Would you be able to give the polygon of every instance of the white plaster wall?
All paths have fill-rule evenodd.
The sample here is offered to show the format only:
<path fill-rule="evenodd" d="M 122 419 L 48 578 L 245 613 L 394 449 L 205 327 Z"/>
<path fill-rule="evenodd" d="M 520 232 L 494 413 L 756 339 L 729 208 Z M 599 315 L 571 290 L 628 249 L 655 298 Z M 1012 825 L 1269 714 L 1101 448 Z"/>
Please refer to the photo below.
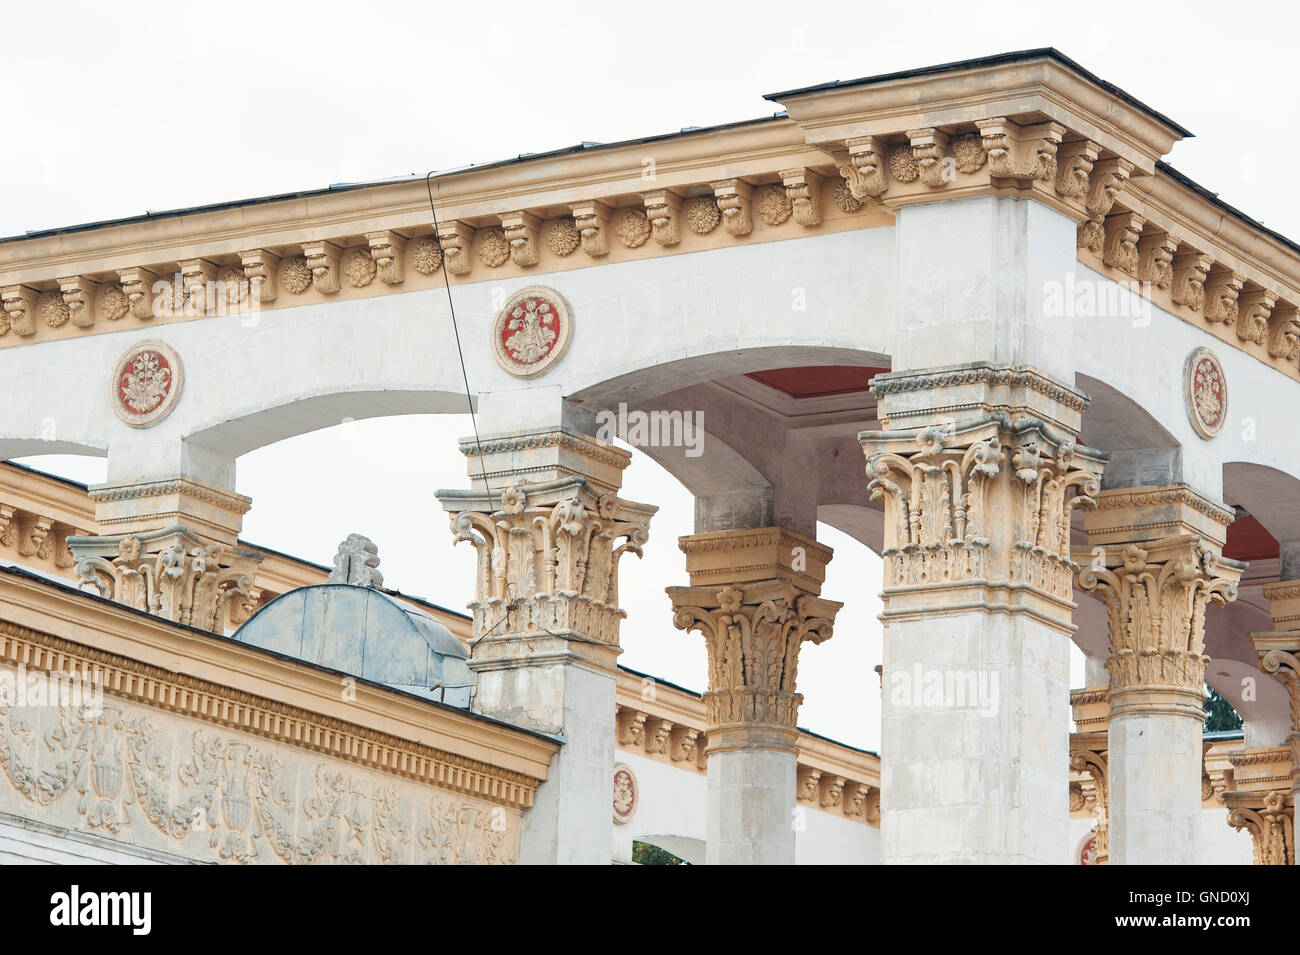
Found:
<path fill-rule="evenodd" d="M 805 829 L 796 833 L 795 859 L 797 865 L 880 865 L 880 830 L 835 814 L 805 807 L 804 819 Z"/>
<path fill-rule="evenodd" d="M 644 836 L 677 836 L 704 842 L 706 838 L 706 812 L 707 784 L 705 775 L 693 771 L 678 769 L 629 751 L 617 750 L 615 762 L 626 764 L 632 771 L 639 785 L 639 804 L 630 822 L 615 825 L 613 833 L 613 859 L 617 862 L 631 862 L 633 842 L 642 840 Z"/>
<path fill-rule="evenodd" d="M 1252 840 L 1248 832 L 1230 827 L 1227 822 L 1228 811 L 1225 807 L 1201 809 L 1198 818 L 1198 839 L 1201 849 L 1201 863 L 1209 865 L 1253 865 L 1253 849 Z"/>
<path fill-rule="evenodd" d="M 1185 321 L 1154 307 L 1142 318 L 1047 314 L 1045 283 L 1067 279 L 1114 285 L 1073 259 L 1064 218 L 1028 200 L 986 198 L 932 203 L 903 210 L 899 226 L 815 236 L 457 286 L 454 293 L 471 387 L 476 392 L 548 390 L 570 396 L 616 377 L 644 372 L 654 394 L 726 371 L 817 360 L 817 350 L 839 348 L 882 356 L 905 350 L 919 361 L 1030 360 L 1067 379 L 1077 372 L 1105 381 L 1141 404 L 1186 447 L 1187 479 L 1211 495 L 1219 492 L 1223 461 L 1252 461 L 1300 475 L 1300 443 L 1292 440 L 1286 409 L 1300 401 L 1300 385 Z M 0 380 L 18 382 L 0 425 L 0 457 L 28 454 L 77 446 L 96 453 L 113 447 L 110 479 L 180 471 L 229 481 L 231 455 L 345 418 L 421 411 L 463 411 L 463 389 L 444 292 L 428 290 L 267 311 L 255 323 L 236 317 L 181 322 L 0 350 Z M 566 358 L 535 382 L 520 382 L 497 367 L 487 346 L 493 306 L 522 286 L 541 282 L 555 286 L 575 308 L 575 336 Z M 110 412 L 108 377 L 117 358 L 133 341 L 156 337 L 178 349 L 186 370 L 185 392 L 172 415 L 143 432 L 126 427 Z M 1211 443 L 1196 437 L 1187 420 L 1182 395 L 1182 363 L 1196 345 L 1212 346 L 1225 366 L 1231 395 L 1229 427 Z M 645 371 L 661 364 L 708 356 L 693 369 L 676 366 L 664 376 Z M 935 320 L 957 323 L 959 333 L 933 335 Z M 1254 435 L 1243 434 L 1241 418 L 1254 418 Z M 797 291 L 806 299 L 805 311 L 794 310 Z M 755 353 L 764 348 L 785 348 L 785 355 Z M 182 438 L 211 449 L 183 448 Z"/>
<path fill-rule="evenodd" d="M 1227 825 L 1227 808 L 1202 808 L 1197 815 L 1196 826 L 1200 865 L 1253 865 L 1253 851 L 1250 835 L 1243 830 L 1236 830 Z M 1093 827 L 1091 819 L 1071 818 L 1069 828 L 1070 863 L 1074 864 L 1077 859 L 1077 849 L 1081 840 Z"/>
<path fill-rule="evenodd" d="M 707 776 L 691 771 L 679 769 L 629 751 L 618 750 L 616 760 L 632 769 L 640 787 L 640 803 L 631 821 L 614 827 L 613 858 L 615 862 L 631 862 L 632 843 L 651 836 L 677 836 L 701 843 L 699 863 L 703 863 L 703 844 L 707 839 L 706 805 L 707 801 Z M 835 864 L 878 864 L 880 857 L 880 831 L 861 823 L 800 804 L 805 829 L 795 832 L 795 860 L 798 865 Z"/>

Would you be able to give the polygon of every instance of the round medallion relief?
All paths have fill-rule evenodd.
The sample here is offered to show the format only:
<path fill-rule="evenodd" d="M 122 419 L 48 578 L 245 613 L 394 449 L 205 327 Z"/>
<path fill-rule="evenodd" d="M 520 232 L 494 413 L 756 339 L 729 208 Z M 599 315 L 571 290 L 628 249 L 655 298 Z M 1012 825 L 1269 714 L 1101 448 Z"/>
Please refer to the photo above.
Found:
<path fill-rule="evenodd" d="M 1076 862 L 1080 865 L 1097 865 L 1097 836 L 1095 830 L 1086 835 L 1076 849 Z"/>
<path fill-rule="evenodd" d="M 622 824 L 629 822 L 636 810 L 639 799 L 639 788 L 635 777 L 630 768 L 624 764 L 617 764 L 615 768 L 613 782 L 613 818 L 615 823 Z"/>
<path fill-rule="evenodd" d="M 114 411 L 121 420 L 133 427 L 147 427 L 162 419 L 171 411 L 179 397 L 183 384 L 183 371 L 180 359 L 175 351 L 161 342 L 149 340 L 137 343 L 125 352 L 117 363 L 112 380 L 112 400 Z"/>
<path fill-rule="evenodd" d="M 1196 348 L 1189 354 L 1185 366 L 1185 396 L 1189 418 L 1198 435 L 1208 440 L 1218 435 L 1226 422 L 1228 406 L 1228 388 L 1223 368 L 1214 353 L 1205 348 Z"/>
<path fill-rule="evenodd" d="M 567 303 L 559 293 L 550 288 L 536 286 L 525 289 L 510 298 L 495 319 L 492 330 L 492 342 L 497 361 L 507 372 L 520 377 L 531 377 L 542 373 L 563 356 L 572 335 L 573 320 Z"/>

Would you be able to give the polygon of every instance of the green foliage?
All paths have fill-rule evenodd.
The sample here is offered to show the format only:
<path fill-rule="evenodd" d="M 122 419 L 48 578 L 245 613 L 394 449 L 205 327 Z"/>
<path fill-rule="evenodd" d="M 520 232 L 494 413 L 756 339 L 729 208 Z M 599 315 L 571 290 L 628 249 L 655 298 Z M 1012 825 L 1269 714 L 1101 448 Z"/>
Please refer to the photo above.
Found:
<path fill-rule="evenodd" d="M 643 865 L 686 865 L 685 861 L 674 855 L 656 846 L 646 843 L 634 841 L 632 858 L 635 863 Z"/>
<path fill-rule="evenodd" d="M 1204 732 L 1217 732 L 1238 730 L 1242 728 L 1243 720 L 1228 701 L 1210 687 L 1208 695 L 1204 702 L 1205 719 L 1204 726 Z"/>

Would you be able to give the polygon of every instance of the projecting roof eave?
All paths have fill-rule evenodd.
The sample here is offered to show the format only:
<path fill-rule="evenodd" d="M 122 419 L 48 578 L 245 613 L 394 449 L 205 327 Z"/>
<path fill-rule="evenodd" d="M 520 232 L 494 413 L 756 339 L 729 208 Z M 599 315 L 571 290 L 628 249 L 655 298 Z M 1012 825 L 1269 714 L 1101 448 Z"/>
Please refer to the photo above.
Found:
<path fill-rule="evenodd" d="M 949 72 L 965 71 L 1041 59 L 1050 59 L 1074 71 L 1078 75 L 1163 123 L 1183 138 L 1192 138 L 1194 134 L 1167 116 L 1153 109 L 1121 88 L 1104 80 L 1052 47 L 1016 51 L 936 65 L 842 81 L 834 81 L 765 95 L 766 99 L 776 102 L 806 94 L 857 86 L 879 84 Z"/>
<path fill-rule="evenodd" d="M 1103 149 L 1136 162 L 1140 174 L 1152 174 L 1155 162 L 1169 152 L 1175 142 L 1192 135 L 1187 129 L 1112 84 L 1106 82 L 1052 48 L 1040 48 L 768 94 L 767 98 L 784 106 L 791 119 L 804 128 L 809 144 L 842 141 L 848 137 L 892 132 L 900 128 L 951 128 L 998 116 L 1025 117 L 1029 123 L 1049 119 L 1099 143 Z"/>
<path fill-rule="evenodd" d="M 144 214 L 28 231 L 14 235 L 0 237 L 0 244 L 168 219 L 239 208 L 297 200 L 419 181 L 426 177 L 413 174 L 359 182 L 332 184 L 326 187 L 150 212 Z M 523 153 L 511 158 L 433 171 L 427 175 L 435 182 L 453 177 L 557 159 L 570 155 L 587 154 L 652 144 L 778 122 L 786 119 L 783 111 L 768 116 L 665 133 L 608 143 L 588 142 L 539 153 Z"/>

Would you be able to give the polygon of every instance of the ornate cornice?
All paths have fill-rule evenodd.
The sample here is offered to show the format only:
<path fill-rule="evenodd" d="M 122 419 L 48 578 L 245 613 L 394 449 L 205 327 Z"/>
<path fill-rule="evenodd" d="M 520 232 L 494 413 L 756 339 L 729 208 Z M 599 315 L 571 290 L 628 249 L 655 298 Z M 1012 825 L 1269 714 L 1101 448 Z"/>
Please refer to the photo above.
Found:
<path fill-rule="evenodd" d="M 486 437 L 480 440 L 470 437 L 460 439 L 459 446 L 463 454 L 489 456 L 547 449 L 560 449 L 574 452 L 597 463 L 624 470 L 631 462 L 631 454 L 615 446 L 563 430 L 549 429 L 515 434 Z"/>
<path fill-rule="evenodd" d="M 506 806 L 529 808 L 539 779 L 423 745 L 274 700 L 93 648 L 7 621 L 0 621 L 0 660 L 38 670 L 67 675 L 89 672 L 100 675 L 107 694 L 349 761 L 445 789 L 475 795 Z"/>
<path fill-rule="evenodd" d="M 1098 521 L 1102 520 L 1107 512 L 1126 509 L 1158 507 L 1168 505 L 1184 505 L 1225 527 L 1235 521 L 1236 516 L 1234 511 L 1203 496 L 1187 485 L 1174 485 L 1139 487 L 1127 489 L 1109 489 L 1097 499 Z M 1175 526 L 1176 522 L 1169 522 L 1165 524 L 1143 524 L 1144 527 Z M 1107 529 L 1099 527 L 1095 531 L 1090 528 L 1090 533 L 1106 533 Z"/>
<path fill-rule="evenodd" d="M 251 498 L 223 488 L 187 477 L 177 477 L 169 479 L 128 484 L 107 484 L 91 486 L 88 490 L 88 498 L 94 503 L 131 501 L 171 495 L 180 495 L 242 515 L 250 510 L 252 505 Z"/>
<path fill-rule="evenodd" d="M 1024 389 L 1037 393 L 1078 413 L 1086 410 L 1089 400 L 1086 394 L 1069 387 L 1028 366 L 1000 366 L 983 362 L 935 371 L 906 371 L 880 374 L 873 378 L 869 388 L 879 399 L 891 395 L 934 390 L 976 384 L 984 384 Z"/>

